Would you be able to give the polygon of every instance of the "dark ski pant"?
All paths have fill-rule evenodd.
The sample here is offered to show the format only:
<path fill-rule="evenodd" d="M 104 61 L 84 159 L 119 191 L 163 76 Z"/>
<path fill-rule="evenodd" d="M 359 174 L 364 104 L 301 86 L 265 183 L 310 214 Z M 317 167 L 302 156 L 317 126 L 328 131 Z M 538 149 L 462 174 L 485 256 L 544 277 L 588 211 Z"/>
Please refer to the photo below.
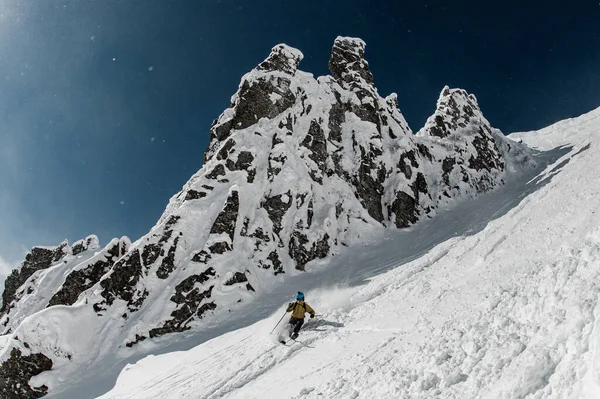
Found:
<path fill-rule="evenodd" d="M 293 327 L 293 331 L 294 333 L 298 333 L 304 323 L 304 319 L 299 319 L 294 317 L 290 317 L 289 324 Z"/>

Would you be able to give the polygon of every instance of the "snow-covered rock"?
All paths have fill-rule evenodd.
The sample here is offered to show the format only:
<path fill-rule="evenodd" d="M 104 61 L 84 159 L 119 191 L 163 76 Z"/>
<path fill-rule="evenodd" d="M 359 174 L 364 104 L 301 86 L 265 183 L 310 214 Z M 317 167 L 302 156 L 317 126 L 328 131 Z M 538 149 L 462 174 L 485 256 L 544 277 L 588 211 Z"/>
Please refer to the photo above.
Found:
<path fill-rule="evenodd" d="M 77 241 L 71 246 L 65 241 L 56 247 L 34 247 L 27 256 L 20 269 L 13 271 L 11 278 L 16 281 L 20 279 L 25 281 L 12 293 L 6 293 L 5 309 L 0 316 L 0 334 L 9 334 L 27 317 L 47 307 L 59 304 L 71 305 L 76 302 L 80 294 L 98 282 L 102 276 L 108 272 L 115 262 L 119 258 L 126 252 L 130 242 L 127 237 L 112 240 L 105 248 L 100 249 L 98 238 L 94 234 L 83 240 Z"/>
<path fill-rule="evenodd" d="M 319 399 L 373 398 L 450 399 L 464 398 L 593 399 L 600 398 L 600 178 L 600 108 L 594 111 L 535 132 L 518 133 L 508 136 L 538 149 L 538 167 L 526 173 L 508 176 L 503 187 L 462 203 L 408 229 L 387 229 L 385 237 L 372 245 L 345 249 L 326 269 L 312 268 L 300 278 L 307 300 L 321 316 L 306 322 L 297 341 L 283 346 L 269 334 L 285 309 L 281 296 L 256 298 L 255 308 L 270 308 L 270 312 L 233 328 L 186 350 L 146 357 L 124 367 L 113 389 L 98 399 L 173 399 L 193 395 L 198 398 L 286 398 Z M 519 149 L 509 140 L 510 150 L 518 158 Z M 289 292 L 293 284 L 282 287 L 279 293 Z"/>
<path fill-rule="evenodd" d="M 300 275 L 309 263 L 338 254 L 343 247 L 356 245 L 371 233 L 381 234 L 388 227 L 408 227 L 426 216 L 433 217 L 437 211 L 503 184 L 510 163 L 512 173 L 535 164 L 524 145 L 513 143 L 494 131 L 479 109 L 475 98 L 462 90 L 443 88 L 436 111 L 418 135 L 414 135 L 398 108 L 397 96 L 380 97 L 364 54 L 366 45 L 361 39 L 338 37 L 335 41 L 329 64 L 332 75 L 316 78 L 297 69 L 303 53 L 282 43 L 274 47 L 267 59 L 243 77 L 229 107 L 213 122 L 204 166 L 174 195 L 154 229 L 134 243 L 114 241 L 101 252 L 62 273 L 50 260 L 58 249 L 39 251 L 39 261 L 25 270 L 49 269 L 62 279 L 50 296 L 31 296 L 44 305 L 10 328 L 14 337 L 0 354 L 0 372 L 5 375 L 24 359 L 40 366 L 0 382 L 0 391 L 14 396 L 28 379 L 42 370 L 52 370 L 35 377 L 31 386 L 60 391 L 71 374 L 143 353 L 171 342 L 163 336 L 216 324 L 266 292 L 286 276 Z M 19 278 L 11 278 L 8 293 L 15 292 L 30 275 L 28 271 Z M 84 244 L 77 242 L 77 257 L 85 253 Z M 74 334 L 85 323 L 87 335 Z"/>

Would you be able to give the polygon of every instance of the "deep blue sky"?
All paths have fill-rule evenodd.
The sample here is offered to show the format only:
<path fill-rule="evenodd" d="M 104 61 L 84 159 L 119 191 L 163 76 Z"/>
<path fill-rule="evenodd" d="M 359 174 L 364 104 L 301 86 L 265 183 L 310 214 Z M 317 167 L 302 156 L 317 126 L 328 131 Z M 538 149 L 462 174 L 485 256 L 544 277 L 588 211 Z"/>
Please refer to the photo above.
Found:
<path fill-rule="evenodd" d="M 488 120 L 505 132 L 537 129 L 564 118 L 576 116 L 600 105 L 600 5 L 598 1 L 515 1 L 493 2 L 471 1 L 334 1 L 84 0 L 20 1 L 0 0 L 0 256 L 14 263 L 33 245 L 55 245 L 65 238 L 71 241 L 95 232 L 104 244 L 114 236 L 127 235 L 136 240 L 154 224 L 170 198 L 202 164 L 210 123 L 227 107 L 242 75 L 266 57 L 274 44 L 284 42 L 300 49 L 306 55 L 299 68 L 317 75 L 325 75 L 331 46 L 336 35 L 363 37 L 367 44 L 366 54 L 381 95 L 398 92 L 400 107 L 414 131 L 419 129 L 433 109 L 442 86 L 462 87 L 475 94 Z"/>

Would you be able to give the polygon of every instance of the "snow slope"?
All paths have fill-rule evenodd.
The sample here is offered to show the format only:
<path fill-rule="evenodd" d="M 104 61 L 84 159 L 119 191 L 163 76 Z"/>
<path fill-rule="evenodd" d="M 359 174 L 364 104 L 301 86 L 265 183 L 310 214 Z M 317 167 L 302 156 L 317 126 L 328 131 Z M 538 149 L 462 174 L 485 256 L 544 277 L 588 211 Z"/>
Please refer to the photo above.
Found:
<path fill-rule="evenodd" d="M 100 398 L 371 398 L 600 398 L 600 309 L 598 298 L 600 291 L 600 169 L 600 108 L 580 117 L 558 123 L 540 131 L 510 135 L 541 151 L 536 157 L 541 167 L 527 176 L 509 180 L 505 186 L 401 231 L 387 231 L 383 240 L 376 239 L 367 246 L 346 249 L 325 268 L 316 268 L 252 304 L 257 314 L 236 322 L 239 327 L 255 319 L 255 323 L 213 338 L 190 350 L 148 357 L 124 368 L 114 388 Z M 269 332 L 282 315 L 282 302 L 297 289 L 306 290 L 308 303 L 322 316 L 307 323 L 299 342 L 287 347 L 275 342 Z"/>

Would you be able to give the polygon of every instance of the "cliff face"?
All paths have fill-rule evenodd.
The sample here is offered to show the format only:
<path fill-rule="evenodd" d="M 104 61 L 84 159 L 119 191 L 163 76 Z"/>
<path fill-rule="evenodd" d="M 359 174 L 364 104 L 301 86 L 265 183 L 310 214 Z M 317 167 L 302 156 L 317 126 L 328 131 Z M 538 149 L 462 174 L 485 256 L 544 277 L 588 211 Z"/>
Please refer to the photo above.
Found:
<path fill-rule="evenodd" d="M 10 303 L 20 302 L 14 293 L 35 273 L 63 259 L 59 249 L 33 251 L 29 261 L 8 283 L 3 304 L 4 326 L 15 333 L 10 345 L 0 354 L 0 372 L 8 376 L 0 384 L 0 392 L 15 392 L 39 370 L 60 369 L 63 376 L 85 363 L 88 352 L 97 353 L 96 363 L 107 357 L 106 351 L 118 352 L 120 358 L 131 356 L 139 342 L 201 326 L 206 319 L 235 310 L 279 280 L 273 276 L 300 274 L 309 262 L 337 254 L 341 247 L 358 243 L 365 232 L 389 227 L 406 228 L 424 216 L 434 217 L 436 209 L 494 188 L 504 182 L 506 160 L 523 166 L 529 162 L 526 149 L 516 144 L 507 145 L 503 136 L 494 132 L 480 110 L 475 97 L 461 90 L 443 89 L 435 112 L 415 136 L 399 111 L 395 93 L 383 99 L 378 93 L 365 56 L 365 44 L 361 39 L 337 37 L 329 63 L 331 75 L 317 78 L 297 68 L 303 56 L 301 52 L 283 44 L 275 46 L 266 60 L 244 76 L 228 107 L 212 125 L 204 165 L 172 199 L 154 229 L 130 246 L 128 239 L 114 240 L 102 251 L 76 264 L 45 300 L 43 317 L 38 313 L 18 325 L 10 322 Z M 17 378 L 9 371 L 25 357 L 40 367 Z M 101 344 L 87 336 L 72 336 L 82 322 L 90 335 L 102 334 Z M 38 333 L 41 324 L 47 333 Z"/>

